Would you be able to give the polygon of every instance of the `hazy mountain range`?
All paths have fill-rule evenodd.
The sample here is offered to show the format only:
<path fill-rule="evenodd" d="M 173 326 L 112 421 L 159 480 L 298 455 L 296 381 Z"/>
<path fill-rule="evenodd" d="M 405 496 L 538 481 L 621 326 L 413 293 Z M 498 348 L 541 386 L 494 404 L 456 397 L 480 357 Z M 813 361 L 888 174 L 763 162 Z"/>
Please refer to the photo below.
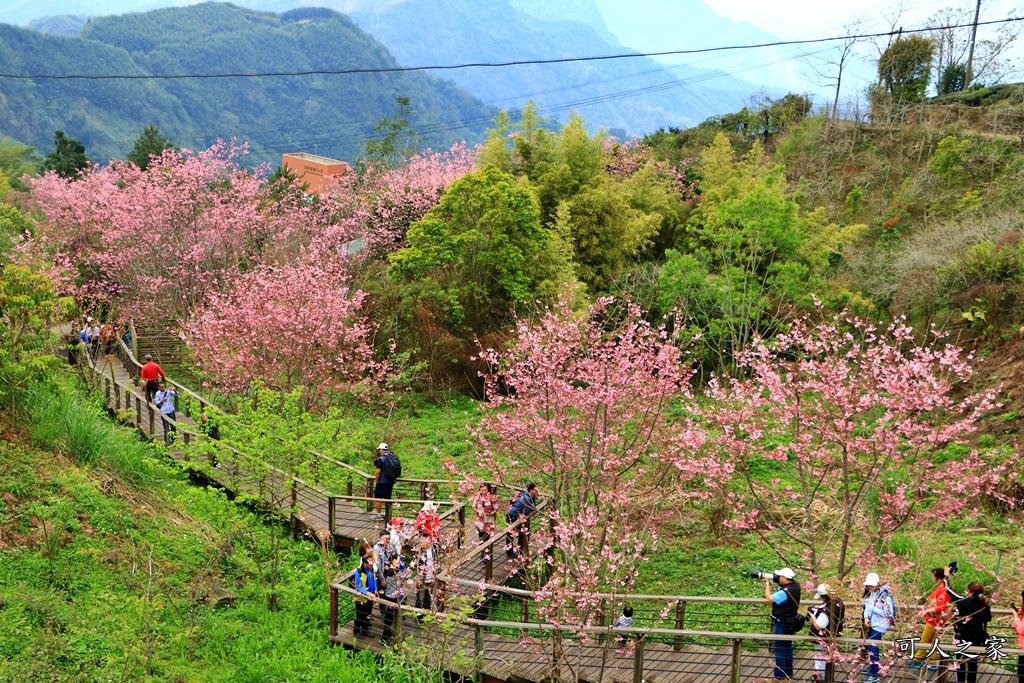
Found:
<path fill-rule="evenodd" d="M 354 158 L 376 122 L 395 113 L 395 96 L 408 96 L 413 103 L 412 126 L 425 133 L 425 141 L 437 149 L 462 139 L 477 140 L 496 110 L 453 84 L 419 72 L 287 77 L 187 79 L 87 80 L 0 79 L 0 133 L 47 151 L 52 147 L 53 131 L 58 128 L 83 142 L 94 161 L 125 155 L 146 124 L 154 123 L 181 147 L 204 148 L 220 137 L 250 142 L 253 160 L 279 163 L 283 151 L 310 151 L 346 159 Z M 312 19 L 300 10 L 282 16 L 209 2 L 203 5 L 92 19 L 77 37 L 53 36 L 0 23 L 0 62 L 9 72 L 33 74 L 87 74 L 170 75 L 184 73 L 214 74 L 338 70 L 360 67 L 398 67 L 390 52 L 343 15 L 319 9 Z"/>
<path fill-rule="evenodd" d="M 442 0 L 239 0 L 238 4 L 268 12 L 285 12 L 298 6 L 321 5 L 349 14 L 359 27 L 381 42 L 399 63 L 409 65 L 549 59 L 571 56 L 595 56 L 643 50 L 681 49 L 723 41 L 766 42 L 773 38 L 746 23 L 739 23 L 720 17 L 699 0 L 638 0 L 629 7 L 611 0 Z M 762 87 L 714 68 L 682 64 L 680 59 L 632 59 L 438 71 L 434 74 L 455 83 L 485 102 L 505 109 L 521 107 L 529 97 L 538 101 L 545 116 L 563 119 L 571 108 L 617 134 L 639 134 L 665 126 L 687 127 L 715 114 L 736 110 Z M 150 11 L 167 0 L 17 0 L 0 8 L 0 21 L 24 23 L 41 32 L 84 38 L 122 48 L 122 41 L 105 27 L 166 22 L 168 14 Z M 232 102 L 215 96 L 223 110 L 212 117 L 197 88 L 184 82 L 149 84 L 152 91 L 178 98 L 173 108 L 139 102 L 139 110 L 155 109 L 153 121 L 169 131 L 188 129 L 183 119 L 219 120 L 217 135 L 253 135 L 253 122 L 228 131 L 234 118 L 247 119 L 232 112 Z M 207 42 L 227 51 L 231 37 L 205 31 L 169 45 L 153 31 L 154 44 L 143 41 L 128 49 L 135 66 L 144 71 L 154 68 L 154 60 L 177 64 L 179 73 L 187 72 L 186 64 L 198 65 L 194 58 L 168 55 L 168 50 L 196 50 L 208 65 L 217 64 Z M 231 57 L 226 58 L 243 72 L 275 60 L 252 45 L 253 63 Z M 462 111 L 455 118 L 470 131 L 483 125 L 480 116 Z M 325 104 L 325 91 L 304 99 L 294 84 L 288 88 L 293 99 Z M 69 43 L 56 42 L 46 48 L 57 61 Z M 120 23 L 109 24 L 114 17 L 88 20 L 118 11 L 141 12 L 120 16 Z M 742 75 L 763 73 L 749 70 L 751 60 L 733 67 Z M 56 84 L 36 81 L 33 91 L 40 95 Z M 430 97 L 418 102 L 411 92 L 415 110 L 425 113 Z M 169 10 L 185 16 L 208 5 Z M 442 112 L 423 119 L 443 123 L 451 118 Z M 270 149 L 281 143 L 247 138 Z M 381 104 L 400 92 L 392 92 L 375 99 Z M 23 57 L 5 63 L 11 68 L 27 59 Z M 785 92 L 774 87 L 766 90 L 774 96 Z M 335 144 L 335 149 L 350 150 L 351 146 Z M 355 127 L 365 132 L 365 120 Z M 26 141 L 38 142 L 38 132 Z M 306 53 L 297 65 L 313 56 Z"/>

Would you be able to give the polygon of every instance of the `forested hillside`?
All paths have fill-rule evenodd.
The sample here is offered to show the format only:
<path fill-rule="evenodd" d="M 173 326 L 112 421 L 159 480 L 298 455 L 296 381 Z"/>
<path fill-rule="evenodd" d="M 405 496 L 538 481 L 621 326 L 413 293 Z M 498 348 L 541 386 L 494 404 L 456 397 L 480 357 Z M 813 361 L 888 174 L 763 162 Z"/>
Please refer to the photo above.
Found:
<path fill-rule="evenodd" d="M 250 142 L 252 160 L 278 162 L 281 152 L 305 150 L 345 159 L 353 158 L 377 121 L 393 114 L 395 96 L 411 99 L 411 123 L 417 130 L 437 130 L 423 137 L 426 144 L 441 147 L 479 134 L 495 110 L 448 82 L 417 73 L 185 80 L 2 80 L 0 87 L 5 106 L 0 111 L 0 132 L 44 150 L 51 148 L 55 128 L 83 141 L 94 162 L 123 156 L 146 124 L 154 123 L 180 146 L 203 149 L 221 137 Z M 0 24 L 0 61 L 14 73 L 167 75 L 185 73 L 215 74 L 323 70 L 398 66 L 389 52 L 342 15 L 319 9 L 313 19 L 304 14 L 276 15 L 245 10 L 223 4 L 210 4 L 98 19 L 89 23 L 78 38 L 54 36 Z"/>

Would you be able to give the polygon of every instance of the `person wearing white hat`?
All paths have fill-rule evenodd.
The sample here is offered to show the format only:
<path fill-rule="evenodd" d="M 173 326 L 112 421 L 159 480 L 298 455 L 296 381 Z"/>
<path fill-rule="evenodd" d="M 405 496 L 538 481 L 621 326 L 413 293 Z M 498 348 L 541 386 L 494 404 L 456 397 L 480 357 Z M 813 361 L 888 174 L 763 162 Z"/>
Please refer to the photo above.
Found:
<path fill-rule="evenodd" d="M 807 610 L 810 617 L 809 634 L 820 639 L 815 646 L 814 662 L 815 672 L 811 677 L 811 681 L 824 681 L 827 661 L 826 646 L 823 641 L 832 639 L 841 635 L 842 626 L 845 616 L 845 606 L 840 599 L 832 597 L 832 589 L 829 584 L 823 583 L 817 586 L 814 596 L 822 601 L 820 605 L 816 605 Z"/>
<path fill-rule="evenodd" d="M 895 622 L 895 604 L 889 587 L 881 585 L 880 576 L 874 572 L 870 572 L 866 577 L 864 583 L 864 628 L 868 633 L 867 640 L 880 641 L 884 635 Z M 869 653 L 870 662 L 864 683 L 879 683 L 879 645 L 868 645 L 867 649 Z"/>
<path fill-rule="evenodd" d="M 375 475 L 374 497 L 376 501 L 376 515 L 378 519 L 382 519 L 382 500 L 391 500 L 394 483 L 401 475 L 401 464 L 399 459 L 391 452 L 387 443 L 382 441 L 377 448 L 376 457 L 374 461 Z"/>
<path fill-rule="evenodd" d="M 795 572 L 788 567 L 774 571 L 772 577 L 779 586 L 778 590 L 773 592 L 770 578 L 765 578 L 765 600 L 772 604 L 771 613 L 774 633 L 778 635 L 791 635 L 796 632 L 793 626 L 794 619 L 799 615 L 801 595 L 800 584 L 795 581 Z M 775 665 L 774 676 L 777 680 L 793 679 L 793 666 L 794 658 L 792 641 L 778 639 L 774 644 Z"/>

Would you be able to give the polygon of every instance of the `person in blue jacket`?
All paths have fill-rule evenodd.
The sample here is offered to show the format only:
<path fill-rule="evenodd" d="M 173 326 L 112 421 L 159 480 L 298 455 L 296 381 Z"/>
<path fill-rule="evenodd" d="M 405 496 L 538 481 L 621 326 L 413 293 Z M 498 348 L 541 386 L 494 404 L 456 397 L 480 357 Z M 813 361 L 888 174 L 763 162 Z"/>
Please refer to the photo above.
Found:
<path fill-rule="evenodd" d="M 363 555 L 361 566 L 356 569 L 354 576 L 356 590 L 362 597 L 355 597 L 356 616 L 353 634 L 357 637 L 368 637 L 370 633 L 369 617 L 372 610 L 373 603 L 369 596 L 377 596 L 377 587 L 374 563 L 374 553 L 370 551 Z"/>
<path fill-rule="evenodd" d="M 896 608 L 889 586 L 880 585 L 880 578 L 877 573 L 871 572 L 865 577 L 864 606 L 863 617 L 865 630 L 868 634 L 867 638 L 871 641 L 881 641 L 884 635 L 895 623 Z M 879 645 L 867 645 L 870 658 L 870 662 L 864 683 L 879 683 Z"/>

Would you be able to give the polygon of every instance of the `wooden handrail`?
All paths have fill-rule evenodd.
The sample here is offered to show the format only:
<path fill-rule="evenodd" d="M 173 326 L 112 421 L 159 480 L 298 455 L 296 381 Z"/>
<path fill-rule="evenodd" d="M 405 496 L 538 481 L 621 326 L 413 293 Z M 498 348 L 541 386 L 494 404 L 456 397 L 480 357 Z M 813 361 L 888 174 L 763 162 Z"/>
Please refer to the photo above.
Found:
<path fill-rule="evenodd" d="M 569 628 L 542 622 L 519 622 L 497 621 L 467 617 L 462 622 L 468 625 L 523 631 L 569 632 L 590 634 L 625 633 L 661 636 L 678 636 L 696 638 L 710 638 L 727 640 L 776 641 L 806 642 L 816 644 L 824 640 L 829 643 L 843 644 L 859 646 L 874 644 L 880 641 L 863 638 L 839 637 L 823 639 L 808 635 L 787 635 L 767 633 L 708 631 L 701 630 L 657 628 L 633 626 L 618 628 L 611 626 L 586 626 Z M 360 593 L 345 583 L 337 581 L 331 584 L 332 588 L 359 598 L 390 604 L 392 602 L 373 596 Z M 1003 652 L 1008 655 L 1024 655 L 1024 650 L 1014 648 L 1004 647 Z M 970 646 L 962 651 L 983 654 L 987 649 L 983 646 Z M 418 610 L 414 607 L 403 607 L 403 611 L 427 613 L 427 610 Z M 916 643 L 917 649 L 926 649 L 931 647 L 931 643 Z M 896 639 L 888 640 L 882 639 L 882 643 L 894 643 Z M 354 574 L 354 570 L 345 575 L 350 579 Z M 726 599 L 710 597 L 711 600 Z"/>

